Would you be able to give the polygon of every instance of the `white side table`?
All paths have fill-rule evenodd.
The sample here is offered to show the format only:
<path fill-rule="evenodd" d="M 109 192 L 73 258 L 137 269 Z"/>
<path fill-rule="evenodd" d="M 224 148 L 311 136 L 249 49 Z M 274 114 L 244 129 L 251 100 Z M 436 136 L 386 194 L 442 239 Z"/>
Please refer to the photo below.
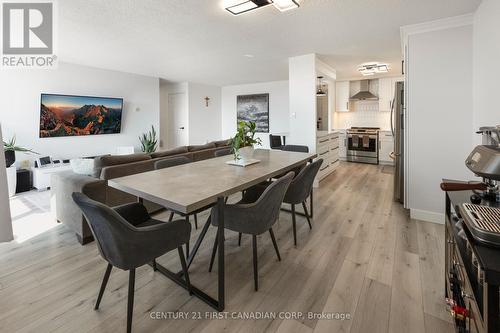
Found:
<path fill-rule="evenodd" d="M 11 197 L 15 195 L 17 182 L 17 171 L 15 166 L 10 166 L 12 167 L 6 168 L 7 177 L 8 191 L 9 197 Z"/>
<path fill-rule="evenodd" d="M 72 169 L 69 164 L 63 164 L 65 165 L 47 167 L 41 168 L 33 168 L 33 187 L 40 191 L 48 189 L 51 187 L 51 176 L 56 173 L 61 172 L 67 171 Z"/>

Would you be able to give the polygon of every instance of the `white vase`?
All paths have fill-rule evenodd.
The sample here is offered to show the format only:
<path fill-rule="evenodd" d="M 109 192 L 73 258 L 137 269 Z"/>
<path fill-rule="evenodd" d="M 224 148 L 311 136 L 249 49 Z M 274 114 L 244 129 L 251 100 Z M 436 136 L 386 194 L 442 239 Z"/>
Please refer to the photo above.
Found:
<path fill-rule="evenodd" d="M 10 166 L 12 167 L 6 168 L 7 177 L 8 191 L 9 197 L 11 197 L 15 195 L 17 182 L 17 176 L 16 167 L 14 166 Z"/>
<path fill-rule="evenodd" d="M 253 146 L 248 146 L 240 149 L 239 154 L 240 152 L 241 159 L 246 160 L 248 160 L 253 159 L 254 151 L 254 150 Z"/>

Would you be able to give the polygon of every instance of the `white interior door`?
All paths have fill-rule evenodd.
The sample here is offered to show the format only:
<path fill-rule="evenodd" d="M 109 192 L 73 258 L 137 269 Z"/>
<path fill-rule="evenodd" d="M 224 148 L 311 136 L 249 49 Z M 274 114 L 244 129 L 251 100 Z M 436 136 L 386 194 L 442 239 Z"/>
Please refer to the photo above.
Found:
<path fill-rule="evenodd" d="M 170 148 L 188 145 L 188 123 L 187 100 L 185 93 L 174 93 L 168 95 L 168 109 L 169 119 L 168 123 L 169 133 L 169 139 L 168 144 Z"/>

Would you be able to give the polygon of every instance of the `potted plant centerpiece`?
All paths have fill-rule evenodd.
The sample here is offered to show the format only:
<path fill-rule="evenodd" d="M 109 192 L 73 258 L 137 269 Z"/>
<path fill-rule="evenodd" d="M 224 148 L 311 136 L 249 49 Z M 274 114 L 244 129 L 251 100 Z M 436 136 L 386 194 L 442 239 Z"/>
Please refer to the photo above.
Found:
<path fill-rule="evenodd" d="M 235 136 L 231 139 L 230 143 L 233 154 L 234 160 L 227 162 L 230 164 L 242 166 L 258 163 L 259 161 L 251 158 L 251 151 L 254 145 L 261 145 L 261 139 L 255 137 L 256 131 L 256 123 L 251 121 L 246 122 L 244 121 L 239 121 L 237 125 L 237 131 Z M 240 149 L 244 148 L 244 152 Z"/>
<path fill-rule="evenodd" d="M 22 152 L 27 153 L 38 154 L 30 149 L 22 147 L 16 145 L 16 137 L 14 136 L 8 141 L 3 141 L 4 152 L 7 170 L 8 186 L 9 192 L 9 196 L 13 196 L 15 194 L 16 184 L 17 186 L 16 168 L 14 164 L 16 160 L 15 152 Z"/>

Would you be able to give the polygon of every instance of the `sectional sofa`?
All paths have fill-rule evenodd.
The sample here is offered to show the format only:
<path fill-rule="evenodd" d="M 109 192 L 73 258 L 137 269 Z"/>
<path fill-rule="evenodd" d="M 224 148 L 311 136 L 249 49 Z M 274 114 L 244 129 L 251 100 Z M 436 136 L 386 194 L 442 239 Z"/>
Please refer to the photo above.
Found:
<path fill-rule="evenodd" d="M 74 231 L 79 242 L 83 245 L 94 240 L 91 232 L 80 210 L 70 197 L 73 192 L 81 192 L 95 200 L 111 206 L 115 206 L 137 201 L 136 197 L 110 187 L 106 184 L 108 180 L 154 170 L 155 161 L 181 156 L 187 157 L 194 162 L 215 157 L 215 152 L 229 147 L 229 140 L 209 142 L 204 145 L 195 145 L 179 147 L 173 149 L 146 154 L 142 153 L 116 156 L 110 155 L 94 157 L 94 171 L 92 175 L 83 175 L 68 171 L 53 175 L 51 181 L 51 197 L 52 209 L 58 221 L 66 225 Z M 144 202 L 150 212 L 157 211 L 162 208 L 152 203 Z"/>

